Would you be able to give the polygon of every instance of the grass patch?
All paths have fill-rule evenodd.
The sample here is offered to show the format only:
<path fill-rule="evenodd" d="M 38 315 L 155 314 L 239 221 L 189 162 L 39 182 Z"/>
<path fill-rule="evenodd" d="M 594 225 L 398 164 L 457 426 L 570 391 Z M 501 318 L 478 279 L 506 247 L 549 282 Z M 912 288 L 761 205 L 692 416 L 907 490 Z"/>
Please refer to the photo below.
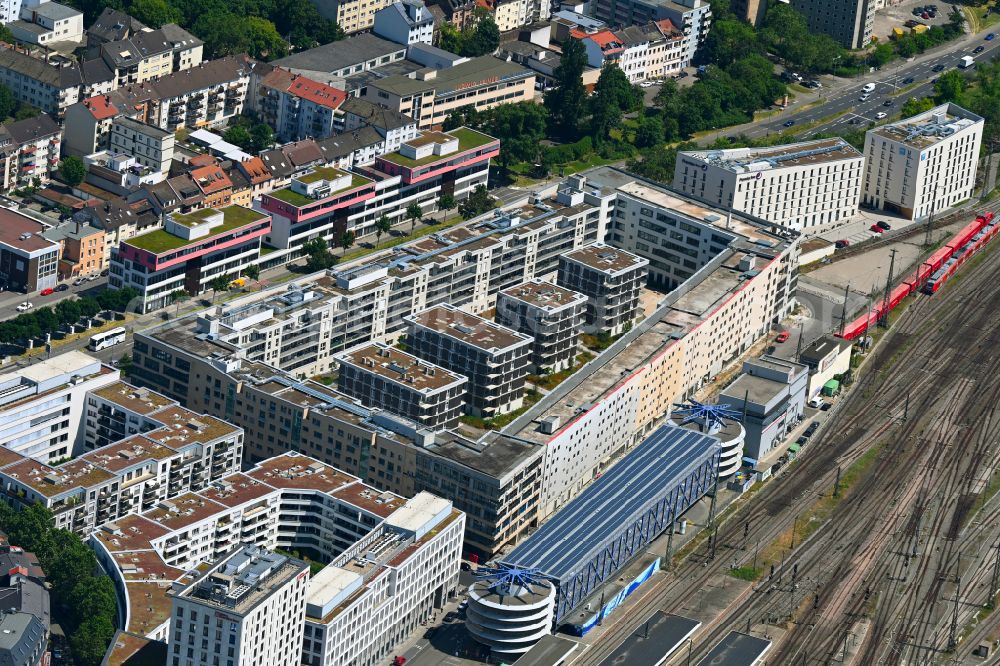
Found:
<path fill-rule="evenodd" d="M 530 375 L 527 380 L 536 386 L 548 390 L 553 389 L 581 368 L 581 367 L 594 358 L 594 354 L 589 352 L 584 352 L 577 355 L 576 360 L 576 364 L 570 368 L 556 373 L 552 373 L 544 375 Z"/>
<path fill-rule="evenodd" d="M 529 409 L 542 398 L 541 393 L 533 389 L 529 389 L 525 391 L 522 407 L 511 412 L 489 419 L 468 415 L 462 416 L 459 420 L 463 423 L 482 430 L 499 430 L 503 428 Z"/>
<path fill-rule="evenodd" d="M 374 248 L 361 248 L 338 257 L 338 263 L 342 263 L 363 257 L 367 255 L 403 244 L 425 236 L 433 234 L 454 226 L 463 221 L 461 216 L 450 216 L 443 221 L 437 224 L 427 226 L 417 230 L 414 233 L 396 237 L 390 237 Z"/>
<path fill-rule="evenodd" d="M 600 352 L 605 350 L 611 346 L 620 336 L 611 336 L 606 332 L 602 332 L 596 335 L 588 334 L 583 334 L 580 336 L 583 343 L 587 348 L 596 352 Z"/>
<path fill-rule="evenodd" d="M 853 487 L 871 468 L 878 459 L 885 442 L 883 441 L 876 444 L 862 455 L 841 474 L 840 491 L 836 497 L 831 493 L 820 498 L 800 513 L 792 527 L 786 530 L 773 542 L 761 550 L 758 561 L 763 569 L 782 560 L 782 553 L 790 549 L 791 545 L 800 545 L 823 524 L 827 521 L 833 512 L 850 494 Z"/>
<path fill-rule="evenodd" d="M 320 375 L 312 378 L 312 380 L 327 386 L 330 386 L 336 384 L 338 379 L 337 375 Z"/>
<path fill-rule="evenodd" d="M 230 206 L 221 210 L 224 216 L 223 223 L 213 228 L 207 236 L 190 240 L 169 233 L 162 229 L 156 230 L 130 239 L 124 242 L 135 247 L 157 254 L 195 244 L 203 244 L 212 238 L 255 223 L 265 218 L 263 214 L 240 206 Z M 178 223 L 188 227 L 193 226 L 204 221 L 205 217 L 216 211 L 206 210 L 185 215 L 177 216 Z"/>
<path fill-rule="evenodd" d="M 741 567 L 730 569 L 727 573 L 731 576 L 740 580 L 752 582 L 760 578 L 764 570 L 759 568 L 754 568 L 750 566 Z"/>

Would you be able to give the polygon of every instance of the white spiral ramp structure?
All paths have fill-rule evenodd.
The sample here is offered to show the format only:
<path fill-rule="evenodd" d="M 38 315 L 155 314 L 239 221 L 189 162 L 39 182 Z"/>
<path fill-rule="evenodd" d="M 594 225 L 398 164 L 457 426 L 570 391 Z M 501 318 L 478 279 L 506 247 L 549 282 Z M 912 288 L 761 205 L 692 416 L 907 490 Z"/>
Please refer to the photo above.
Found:
<path fill-rule="evenodd" d="M 470 586 L 466 614 L 466 627 L 470 634 L 477 642 L 490 648 L 493 654 L 517 656 L 529 651 L 541 638 L 552 632 L 557 591 L 554 584 L 546 579 L 530 576 L 497 579 L 486 573 L 484 578 Z"/>

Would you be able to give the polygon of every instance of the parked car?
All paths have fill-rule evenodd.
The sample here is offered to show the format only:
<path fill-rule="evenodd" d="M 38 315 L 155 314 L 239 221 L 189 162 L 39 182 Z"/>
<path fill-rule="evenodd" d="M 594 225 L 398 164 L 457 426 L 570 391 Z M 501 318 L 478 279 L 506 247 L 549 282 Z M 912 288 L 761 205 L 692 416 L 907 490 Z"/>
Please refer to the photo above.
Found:
<path fill-rule="evenodd" d="M 460 611 L 464 611 L 468 605 L 468 601 L 467 600 L 463 600 L 458 606 L 458 610 Z"/>
<path fill-rule="evenodd" d="M 472 567 L 470 563 L 468 562 L 463 561 L 460 565 L 461 570 L 466 571 L 470 571 Z"/>
<path fill-rule="evenodd" d="M 806 430 L 806 432 L 813 433 L 817 430 L 819 426 L 819 422 L 815 421 L 814 421 L 809 424 L 809 425 Z"/>
<path fill-rule="evenodd" d="M 769 345 L 771 346 L 768 346 L 765 353 L 768 354 L 772 354 L 776 351 L 776 347 L 773 345 Z"/>
<path fill-rule="evenodd" d="M 788 331 L 782 331 L 776 336 L 775 341 L 779 343 L 784 343 L 789 339 L 790 335 Z"/>
<path fill-rule="evenodd" d="M 823 401 L 822 397 L 818 396 L 814 396 L 814 397 L 810 399 L 807 403 L 809 407 L 814 408 L 818 408 L 822 405 L 824 401 Z"/>
<path fill-rule="evenodd" d="M 884 119 L 888 116 L 885 112 L 878 112 L 875 117 L 879 120 Z"/>
<path fill-rule="evenodd" d="M 827 411 L 832 407 L 831 403 L 827 402 L 824 402 L 820 409 L 822 410 L 820 411 Z"/>
<path fill-rule="evenodd" d="M 882 229 L 886 231 L 892 230 L 891 229 L 891 225 L 888 223 L 884 221 L 878 221 L 876 224 Z"/>
<path fill-rule="evenodd" d="M 801 445 L 799 446 L 806 444 L 809 438 L 805 436 L 801 436 L 796 440 L 796 444 Z"/>
<path fill-rule="evenodd" d="M 883 102 L 883 107 L 892 107 L 894 104 L 893 100 L 887 100 Z"/>
<path fill-rule="evenodd" d="M 78 277 L 77 279 L 72 282 L 73 286 L 78 286 L 84 284 L 86 281 L 86 279 L 82 277 Z"/>
<path fill-rule="evenodd" d="M 56 290 L 52 288 L 47 288 L 40 291 L 40 295 L 43 296 L 47 296 L 53 294 Z"/>
<path fill-rule="evenodd" d="M 16 306 L 16 310 L 19 312 L 25 312 L 29 310 L 34 307 L 32 302 L 24 301 Z"/>
<path fill-rule="evenodd" d="M 64 283 L 58 285 L 55 289 L 55 291 L 60 292 L 69 290 L 69 286 Z"/>
<path fill-rule="evenodd" d="M 866 93 L 860 96 L 859 101 L 862 102 L 866 102 L 870 98 L 870 94 Z"/>
<path fill-rule="evenodd" d="M 842 239 L 835 242 L 835 249 L 841 249 L 846 248 L 850 246 L 850 241 L 846 239 Z"/>
<path fill-rule="evenodd" d="M 787 128 L 792 126 L 796 123 L 795 122 L 794 120 L 789 120 L 784 123 L 783 122 L 783 126 Z"/>
<path fill-rule="evenodd" d="M 450 612 L 445 615 L 444 620 L 446 622 L 452 622 L 457 619 L 458 616 L 456 612 Z"/>
<path fill-rule="evenodd" d="M 880 234 L 884 232 L 884 230 L 877 224 L 872 224 L 869 229 L 873 232 Z"/>

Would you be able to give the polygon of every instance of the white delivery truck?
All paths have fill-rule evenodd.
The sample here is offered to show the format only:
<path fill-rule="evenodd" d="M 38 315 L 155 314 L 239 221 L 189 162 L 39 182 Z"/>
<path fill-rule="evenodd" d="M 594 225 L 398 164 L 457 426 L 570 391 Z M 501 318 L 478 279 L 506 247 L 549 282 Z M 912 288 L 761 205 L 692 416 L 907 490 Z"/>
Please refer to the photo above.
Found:
<path fill-rule="evenodd" d="M 974 57 L 967 55 L 961 58 L 959 65 L 959 67 L 964 69 L 974 66 Z"/>

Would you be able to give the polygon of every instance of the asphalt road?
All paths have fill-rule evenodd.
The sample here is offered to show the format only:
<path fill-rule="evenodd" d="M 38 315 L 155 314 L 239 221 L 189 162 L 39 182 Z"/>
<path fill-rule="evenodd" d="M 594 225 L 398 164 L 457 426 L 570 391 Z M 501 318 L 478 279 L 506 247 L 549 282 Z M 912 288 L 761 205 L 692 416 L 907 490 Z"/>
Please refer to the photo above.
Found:
<path fill-rule="evenodd" d="M 983 45 L 984 51 L 975 55 L 976 61 L 986 61 L 1000 54 L 1000 37 L 986 42 L 985 37 L 991 30 L 987 29 L 977 35 L 969 35 L 902 64 L 890 64 L 880 71 L 848 83 L 835 86 L 828 91 L 821 90 L 824 101 L 803 111 L 784 113 L 775 119 L 739 128 L 719 131 L 723 136 L 744 134 L 753 138 L 788 131 L 841 113 L 836 119 L 814 126 L 802 132 L 804 136 L 845 129 L 851 126 L 850 121 L 855 119 L 859 130 L 878 120 L 876 114 L 883 111 L 890 118 L 899 114 L 899 107 L 910 97 L 927 97 L 933 90 L 933 80 L 948 71 L 957 68 L 962 56 L 971 55 L 974 48 Z M 875 82 L 876 88 L 867 101 L 862 102 L 863 86 Z M 888 108 L 882 104 L 891 99 L 894 105 Z M 939 65 L 944 67 L 939 73 L 932 70 Z M 971 68 L 965 71 L 970 77 L 975 70 Z M 786 127 L 788 120 L 794 120 L 794 125 Z M 913 79 L 912 83 L 905 84 L 906 79 Z M 906 87 L 904 94 L 898 92 Z"/>

